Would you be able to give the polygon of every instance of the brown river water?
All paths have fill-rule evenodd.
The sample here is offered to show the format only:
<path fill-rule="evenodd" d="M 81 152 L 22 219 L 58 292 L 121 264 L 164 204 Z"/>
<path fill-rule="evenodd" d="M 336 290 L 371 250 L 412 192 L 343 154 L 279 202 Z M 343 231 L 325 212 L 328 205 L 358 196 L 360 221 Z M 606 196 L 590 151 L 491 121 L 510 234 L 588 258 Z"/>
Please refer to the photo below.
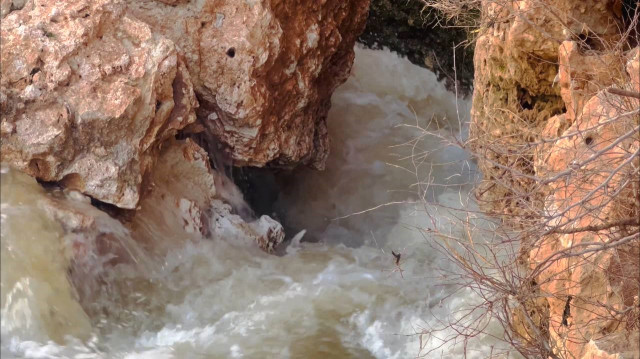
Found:
<path fill-rule="evenodd" d="M 50 194 L 34 180 L 3 166 L 2 170 L 1 358 L 151 358 L 413 358 L 431 351 L 428 358 L 462 358 L 463 345 L 444 345 L 436 338 L 420 341 L 420 331 L 456 317 L 457 310 L 475 302 L 473 291 L 448 284 L 443 275 L 455 269 L 417 228 L 436 224 L 440 230 L 457 236 L 461 230 L 444 207 L 473 208 L 473 202 L 467 199 L 475 170 L 466 153 L 412 127 L 417 124 L 439 133 L 464 131 L 471 104 L 445 89 L 432 72 L 413 65 L 389 51 L 358 49 L 351 78 L 335 92 L 329 121 L 332 149 L 325 172 L 298 170 L 291 184 L 281 193 L 276 205 L 290 227 L 301 231 L 280 256 L 264 254 L 253 244 L 233 238 L 181 242 L 177 237 L 158 240 L 182 243 L 163 258 L 147 258 L 144 267 L 125 264 L 104 268 L 104 288 L 92 294 L 91 309 L 81 305 L 66 272 L 72 257 L 70 244 L 59 225 L 46 217 L 37 203 Z M 487 357 L 494 346 L 501 345 L 493 336 L 483 334 L 467 344 L 469 358 Z M 104 214 L 99 225 L 127 241 L 127 229 Z M 416 203 L 418 188 L 432 205 Z M 391 250 L 401 253 L 400 266 L 395 265 Z M 489 327 L 489 332 L 500 336 L 500 329 Z M 93 258 L 98 265 L 105 258 Z M 452 334 L 444 330 L 441 339 Z M 430 186 L 416 186 L 419 181 Z"/>

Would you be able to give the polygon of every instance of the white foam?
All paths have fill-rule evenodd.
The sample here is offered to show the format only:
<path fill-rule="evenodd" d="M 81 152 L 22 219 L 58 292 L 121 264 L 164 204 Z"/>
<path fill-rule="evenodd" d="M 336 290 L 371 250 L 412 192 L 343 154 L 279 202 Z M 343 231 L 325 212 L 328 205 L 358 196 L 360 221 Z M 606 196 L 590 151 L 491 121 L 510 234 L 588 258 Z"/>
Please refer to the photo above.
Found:
<path fill-rule="evenodd" d="M 4 260 L 14 255 L 11 245 L 26 232 L 24 221 L 52 224 L 26 203 L 19 205 L 5 197 L 5 189 L 28 192 L 24 196 L 45 196 L 35 183 L 26 189 L 2 180 L 3 192 L 2 265 L 2 354 L 33 357 L 88 358 L 117 357 L 123 358 L 266 357 L 356 357 L 399 358 L 413 357 L 420 352 L 416 329 L 447 315 L 470 300 L 464 293 L 447 302 L 452 287 L 434 285 L 442 271 L 452 267 L 415 228 L 436 225 L 449 232 L 459 231 L 446 218 L 447 211 L 437 203 L 456 208 L 470 205 L 466 200 L 472 168 L 463 152 L 446 146 L 435 136 L 424 136 L 418 145 L 421 150 L 433 151 L 414 176 L 389 164 L 408 166 L 410 161 L 398 159 L 411 153 L 410 147 L 390 147 L 416 138 L 417 130 L 398 125 L 419 123 L 425 126 L 434 117 L 444 132 L 459 130 L 455 99 L 433 75 L 388 51 L 375 51 L 358 48 L 352 77 L 334 95 L 328 126 L 333 140 L 326 172 L 299 171 L 295 184 L 278 201 L 289 223 L 301 231 L 282 257 L 267 255 L 254 247 L 236 244 L 237 237 L 197 242 L 168 238 L 182 244 L 162 258 L 155 259 L 160 265 L 148 277 L 126 265 L 118 265 L 104 277 L 109 284 L 99 298 L 106 314 L 87 318 L 96 334 L 94 342 L 60 339 L 58 345 L 46 339 L 52 336 L 42 325 L 27 325 L 28 321 L 47 321 L 33 313 L 56 308 L 42 296 L 14 314 L 26 317 L 19 322 L 9 318 L 5 284 L 13 288 L 17 284 L 6 281 L 7 276 L 41 279 L 43 274 Z M 395 205 L 340 220 L 333 219 L 391 201 L 415 201 L 416 195 L 410 184 L 430 177 L 433 183 L 428 196 L 435 202 L 427 207 L 416 204 Z M 30 233 L 30 249 L 57 242 L 57 238 Z M 459 347 L 444 351 L 443 357 L 460 357 Z M 395 266 L 391 250 L 403 253 L 400 267 Z M 48 268 L 56 275 L 65 276 L 65 267 Z M 494 342 L 484 339 L 475 346 L 481 350 Z M 460 113 L 469 113 L 469 102 L 461 101 Z M 26 208 L 27 212 L 5 211 L 5 207 Z M 304 238 L 321 240 L 317 243 L 300 242 Z M 438 342 L 424 343 L 434 349 Z M 5 222 L 14 223 L 5 231 Z M 425 211 L 434 216 L 432 223 Z M 78 318 L 84 318 L 79 308 Z"/>

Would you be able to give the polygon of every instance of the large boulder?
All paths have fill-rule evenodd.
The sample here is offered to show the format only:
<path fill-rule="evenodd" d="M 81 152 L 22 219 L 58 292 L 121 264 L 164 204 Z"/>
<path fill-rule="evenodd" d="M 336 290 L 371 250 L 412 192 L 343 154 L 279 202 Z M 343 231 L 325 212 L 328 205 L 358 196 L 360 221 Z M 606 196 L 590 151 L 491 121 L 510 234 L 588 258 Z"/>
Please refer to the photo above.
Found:
<path fill-rule="evenodd" d="M 184 55 L 201 106 L 198 114 L 211 142 L 222 143 L 222 148 L 236 165 L 262 166 L 267 165 L 291 166 L 301 163 L 322 169 L 328 151 L 326 117 L 333 90 L 347 79 L 354 57 L 353 46 L 365 23 L 369 0 L 352 0 L 302 1 L 298 0 L 218 1 L 176 1 L 136 0 L 130 2 L 130 13 L 146 22 L 157 32 L 173 40 Z"/>
<path fill-rule="evenodd" d="M 3 9 L 0 96 L 2 147 L 2 160 L 43 181 L 61 181 L 66 187 L 78 190 L 99 200 L 125 208 L 135 208 L 140 198 L 140 187 L 144 176 L 152 166 L 160 143 L 194 120 L 197 104 L 187 72 L 172 41 L 152 31 L 151 27 L 127 13 L 125 4 L 119 0 L 65 1 L 29 1 L 19 9 L 9 8 L 10 12 Z"/>
<path fill-rule="evenodd" d="M 55 181 L 104 202 L 128 209 L 136 208 L 146 176 L 150 173 L 163 142 L 190 124 L 188 133 L 201 133 L 210 151 L 224 151 L 235 165 L 267 165 L 292 166 L 302 163 L 321 169 L 328 152 L 326 122 L 332 91 L 347 78 L 354 57 L 353 45 L 365 22 L 369 0 L 311 2 L 294 0 L 241 2 L 231 1 L 112 0 L 61 2 L 49 0 L 33 1 L 2 1 L 2 73 L 0 85 L 2 160 L 42 181 Z M 194 124 L 199 99 L 199 123 Z"/>

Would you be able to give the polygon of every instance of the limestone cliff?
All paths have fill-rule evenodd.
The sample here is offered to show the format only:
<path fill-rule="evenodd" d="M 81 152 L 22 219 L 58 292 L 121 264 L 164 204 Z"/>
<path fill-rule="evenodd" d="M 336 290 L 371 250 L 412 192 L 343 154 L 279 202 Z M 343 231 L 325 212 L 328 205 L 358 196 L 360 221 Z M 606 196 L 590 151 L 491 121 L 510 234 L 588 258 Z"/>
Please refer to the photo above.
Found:
<path fill-rule="evenodd" d="M 472 145 L 485 178 L 477 193 L 480 203 L 510 227 L 528 230 L 522 238 L 521 255 L 534 282 L 537 297 L 529 313 L 540 313 L 530 322 L 523 322 L 522 315 L 516 315 L 518 328 L 529 327 L 532 321 L 538 327 L 535 331 L 521 329 L 519 335 L 530 338 L 534 331 L 547 340 L 548 355 L 563 358 L 638 358 L 640 267 L 640 153 L 640 58 L 637 40 L 637 5 L 624 1 L 526 0 L 517 2 L 483 1 L 483 22 L 475 53 L 475 81 L 471 135 Z"/>

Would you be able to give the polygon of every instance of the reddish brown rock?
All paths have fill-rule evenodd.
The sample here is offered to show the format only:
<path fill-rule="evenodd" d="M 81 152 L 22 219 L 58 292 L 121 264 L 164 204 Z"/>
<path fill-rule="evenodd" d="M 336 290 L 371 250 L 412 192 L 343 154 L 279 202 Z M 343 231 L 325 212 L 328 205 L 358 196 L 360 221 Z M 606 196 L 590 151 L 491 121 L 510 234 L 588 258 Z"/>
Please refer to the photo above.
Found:
<path fill-rule="evenodd" d="M 571 0 L 549 1 L 525 0 L 501 6 L 492 1 L 485 1 L 484 16 L 489 26 L 481 31 L 475 54 L 476 77 L 472 116 L 472 136 L 483 174 L 487 180 L 479 190 L 481 203 L 504 216 L 504 221 L 530 219 L 528 229 L 536 228 L 535 233 L 523 233 L 520 250 L 535 282 L 532 289 L 523 284 L 522 291 L 530 294 L 527 310 L 529 318 L 525 320 L 521 309 L 513 313 L 515 331 L 526 340 L 532 339 L 531 322 L 548 342 L 540 344 L 561 358 L 636 358 L 638 351 L 638 307 L 640 242 L 629 235 L 637 234 L 640 211 L 639 182 L 636 170 L 640 167 L 640 134 L 637 130 L 640 101 L 631 96 L 621 96 L 607 91 L 609 87 L 640 92 L 640 56 L 637 48 L 626 53 L 629 44 L 619 44 L 625 21 L 621 14 L 621 0 L 583 1 Z M 505 171 L 503 165 L 516 171 Z"/>
<path fill-rule="evenodd" d="M 95 198 L 125 208 L 135 208 L 140 196 L 140 187 L 143 177 L 152 166 L 159 143 L 195 119 L 194 109 L 197 105 L 189 77 L 171 41 L 151 31 L 149 26 L 127 13 L 125 4 L 118 0 L 82 1 L 69 2 L 47 1 L 29 2 L 22 8 L 9 13 L 2 20 L 2 70 L 0 96 L 2 147 L 2 160 L 42 181 L 61 181 L 66 187 L 78 190 Z"/>
<path fill-rule="evenodd" d="M 620 2 L 616 0 L 592 0 L 584 1 L 568 0 L 552 1 L 525 0 L 514 2 L 483 1 L 483 13 L 487 26 L 482 28 L 476 43 L 474 59 L 475 73 L 471 131 L 471 137 L 479 139 L 472 144 L 479 157 L 479 166 L 487 181 L 480 186 L 477 192 L 482 206 L 494 212 L 506 214 L 505 218 L 511 218 L 515 215 L 530 216 L 532 206 L 521 198 L 521 193 L 529 193 L 536 182 L 523 176 L 514 176 L 497 165 L 516 167 L 520 173 L 532 174 L 533 148 L 525 145 L 538 140 L 549 119 L 564 112 L 565 102 L 561 96 L 561 88 L 558 83 L 559 45 L 566 41 L 580 42 L 592 47 L 591 51 L 600 51 L 606 44 L 610 44 L 619 37 L 622 20 L 620 14 Z M 566 73 L 573 72 L 589 94 L 584 95 L 588 100 L 596 91 L 585 87 L 584 83 L 595 78 L 602 79 L 604 71 L 600 71 L 596 76 L 588 75 L 592 68 L 586 73 L 576 73 L 587 69 L 583 65 L 593 65 L 597 60 L 584 52 L 571 51 L 572 62 L 564 62 L 569 65 L 577 64 L 578 69 L 564 68 Z M 608 64 L 604 60 L 595 69 L 603 70 Z M 511 148 L 520 148 L 515 153 Z M 530 202 L 539 202 L 538 197 Z M 611 72 L 620 73 L 614 68 Z"/>
<path fill-rule="evenodd" d="M 560 252 L 576 247 L 586 249 L 595 247 L 580 247 L 590 243 L 614 243 L 624 237 L 627 230 L 621 223 L 638 218 L 640 211 L 637 195 L 640 182 L 632 171 L 640 165 L 640 134 L 636 127 L 638 114 L 622 115 L 640 109 L 640 100 L 630 97 L 615 95 L 602 90 L 576 109 L 575 119 L 570 127 L 561 133 L 557 133 L 557 124 L 565 115 L 549 121 L 544 132 L 548 138 L 558 138 L 555 142 L 542 148 L 536 157 L 536 173 L 544 178 L 559 178 L 549 183 L 544 207 L 548 215 L 557 217 L 549 225 L 574 232 L 544 237 L 539 250 L 530 252 L 532 269 Z M 627 309 L 637 306 L 638 282 L 640 247 L 637 240 L 610 250 L 588 251 L 582 254 L 556 260 L 539 275 L 540 289 L 548 295 L 550 310 L 549 330 L 558 354 L 571 353 L 580 358 L 616 358 L 618 353 L 637 350 L 638 346 L 621 338 L 629 335 L 637 337 L 638 330 L 628 326 L 637 320 L 639 314 Z M 630 55 L 626 73 L 620 72 L 609 81 L 627 81 L 629 90 L 635 88 L 640 59 L 636 48 Z M 568 297 L 572 298 L 572 316 L 563 324 Z M 568 102 L 589 93 L 585 88 L 575 89 L 576 96 L 564 96 Z M 624 63 L 624 57 L 608 54 L 613 64 Z M 598 73 L 584 64 L 583 73 Z M 626 315 L 611 315 L 617 311 L 626 311 Z M 566 43 L 561 46 L 561 51 L 567 47 Z"/>
<path fill-rule="evenodd" d="M 205 131 L 209 142 L 219 143 L 236 165 L 295 165 L 302 162 L 321 169 L 328 151 L 325 119 L 333 90 L 347 78 L 353 58 L 353 44 L 366 19 L 368 0 L 307 2 L 293 0 L 279 1 L 232 2 L 171 0 L 155 1 L 136 1 L 112 0 L 65 2 L 47 2 L 2 1 L 2 77 L 0 99 L 3 160 L 43 181 L 59 181 L 65 186 L 122 208 L 135 208 L 140 198 L 140 188 L 145 175 L 151 170 L 161 143 L 195 120 L 196 92 L 202 103 L 199 126 L 190 126 L 191 131 Z"/>
<path fill-rule="evenodd" d="M 640 165 L 640 134 L 636 128 L 638 115 L 622 115 L 640 109 L 640 100 L 601 91 L 587 101 L 580 100 L 572 125 L 559 134 L 557 124 L 570 114 L 557 116 L 549 121 L 544 132 L 545 136 L 556 141 L 539 149 L 535 164 L 536 173 L 543 178 L 558 178 L 549 183 L 545 205 L 546 214 L 556 218 L 548 224 L 570 233 L 549 235 L 543 238 L 539 248 L 530 252 L 530 264 L 534 269 L 562 253 L 576 248 L 587 250 L 580 254 L 556 258 L 541 272 L 537 280 L 550 308 L 549 324 L 552 346 L 559 355 L 570 353 L 579 358 L 617 358 L 619 353 L 629 353 L 638 349 L 636 341 L 622 339 L 629 336 L 637 338 L 638 330 L 633 326 L 639 315 L 632 310 L 637 304 L 640 247 L 638 240 L 618 245 L 613 245 L 629 234 L 629 223 L 640 216 L 637 194 L 640 182 L 632 171 Z M 635 49 L 627 66 L 628 74 L 620 73 L 613 79 L 619 82 L 629 79 L 629 89 L 633 88 L 636 76 L 633 71 L 640 65 Z M 588 95 L 586 88 L 577 88 L 575 96 L 565 97 L 569 101 Z M 614 64 L 624 62 L 624 57 L 609 55 Z M 597 250 L 597 245 L 610 244 L 613 249 Z M 568 299 L 571 309 L 569 318 L 566 311 Z"/>
<path fill-rule="evenodd" d="M 530 264 L 533 269 L 545 263 L 551 263 L 537 276 L 541 291 L 546 294 L 550 310 L 549 329 L 553 346 L 561 356 L 571 353 L 578 358 L 597 358 L 615 358 L 617 353 L 638 350 L 637 343 L 620 340 L 627 335 L 637 336 L 638 332 L 634 327 L 639 315 L 627 309 L 634 308 L 638 293 L 638 258 L 640 254 L 640 241 L 631 241 L 623 245 L 616 245 L 607 250 L 597 250 L 598 245 L 617 242 L 629 234 L 628 222 L 638 218 L 640 210 L 636 193 L 640 184 L 633 171 L 640 163 L 637 151 L 640 147 L 640 135 L 634 127 L 637 123 L 632 116 L 620 116 L 630 110 L 640 108 L 640 101 L 627 99 L 602 91 L 583 106 L 572 126 L 565 130 L 554 144 L 541 152 L 536 159 L 536 172 L 545 178 L 559 178 L 549 184 L 545 207 L 547 214 L 556 218 L 548 225 L 570 233 L 549 235 L 543 238 L 539 248 L 532 250 Z M 566 317 L 567 302 L 571 296 L 570 317 Z M 574 248 L 578 255 L 559 256 Z M 633 166 L 624 166 L 632 160 Z"/>
<path fill-rule="evenodd" d="M 601 89 L 611 85 L 615 82 L 626 78 L 625 69 L 625 60 L 623 54 L 617 51 L 604 52 L 584 49 L 584 45 L 575 41 L 565 41 L 560 46 L 558 50 L 559 63 L 558 78 L 558 83 L 563 101 L 566 105 L 567 115 L 571 122 L 577 117 L 576 111 L 582 111 L 585 103 Z"/>
<path fill-rule="evenodd" d="M 363 28 L 368 10 L 368 0 L 286 1 L 266 0 L 250 1 L 171 1 L 138 0 L 130 2 L 130 13 L 148 23 L 157 32 L 173 40 L 185 57 L 201 106 L 198 114 L 213 139 L 221 144 L 231 159 L 238 165 L 262 166 L 267 164 L 287 166 L 303 163 L 322 169 L 329 148 L 325 121 L 333 90 L 347 78 L 354 58 L 353 48 L 355 40 Z"/>

